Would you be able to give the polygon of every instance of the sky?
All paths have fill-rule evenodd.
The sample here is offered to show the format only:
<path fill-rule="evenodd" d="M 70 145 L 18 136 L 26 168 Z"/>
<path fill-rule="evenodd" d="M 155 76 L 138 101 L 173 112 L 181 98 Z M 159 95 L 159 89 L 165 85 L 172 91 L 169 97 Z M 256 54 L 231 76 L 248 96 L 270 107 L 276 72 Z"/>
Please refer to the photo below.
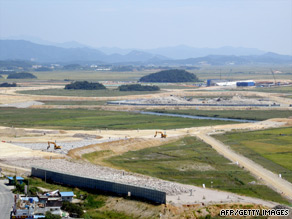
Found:
<path fill-rule="evenodd" d="M 0 0 L 0 38 L 28 36 L 54 42 L 63 42 L 74 41 L 95 47 L 111 47 L 147 49 L 181 45 L 203 48 L 203 47 L 216 48 L 226 46 L 256 48 L 266 51 L 292 55 L 292 0 L 137 0 L 34 0 Z"/>

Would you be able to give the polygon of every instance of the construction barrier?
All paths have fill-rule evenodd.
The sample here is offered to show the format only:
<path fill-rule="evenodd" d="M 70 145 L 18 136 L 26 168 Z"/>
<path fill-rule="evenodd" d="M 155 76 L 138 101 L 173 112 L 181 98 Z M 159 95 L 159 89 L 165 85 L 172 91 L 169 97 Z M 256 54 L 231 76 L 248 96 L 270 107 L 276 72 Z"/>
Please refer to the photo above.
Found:
<path fill-rule="evenodd" d="M 123 196 L 130 196 L 135 198 L 142 199 L 156 203 L 162 204 L 166 204 L 166 194 L 165 192 L 143 187 L 134 186 L 125 184 L 108 181 L 98 179 L 79 176 L 45 169 L 44 168 L 32 167 L 31 172 L 31 176 L 36 177 L 53 182 L 85 189 L 93 189 L 101 191 L 108 192 Z"/>

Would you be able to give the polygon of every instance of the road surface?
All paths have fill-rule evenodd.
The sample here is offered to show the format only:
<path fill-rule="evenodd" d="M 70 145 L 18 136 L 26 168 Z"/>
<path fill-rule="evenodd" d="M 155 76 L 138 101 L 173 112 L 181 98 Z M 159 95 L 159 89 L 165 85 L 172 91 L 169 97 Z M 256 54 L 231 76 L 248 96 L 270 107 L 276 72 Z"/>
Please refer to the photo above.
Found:
<path fill-rule="evenodd" d="M 6 185 L 4 185 L 4 181 L 2 180 L 0 180 L 0 218 L 3 219 L 9 219 L 10 217 L 10 211 L 13 204 L 13 195 L 11 191 L 10 191 Z"/>

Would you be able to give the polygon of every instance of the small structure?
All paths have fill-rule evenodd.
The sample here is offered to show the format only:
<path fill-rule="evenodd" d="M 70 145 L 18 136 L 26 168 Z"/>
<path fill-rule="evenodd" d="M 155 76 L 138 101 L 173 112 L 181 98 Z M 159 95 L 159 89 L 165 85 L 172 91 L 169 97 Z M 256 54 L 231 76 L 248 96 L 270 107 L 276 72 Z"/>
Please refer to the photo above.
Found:
<path fill-rule="evenodd" d="M 14 177 L 7 177 L 9 181 L 9 185 L 15 185 Z M 24 178 L 17 176 L 16 177 L 16 181 L 20 184 L 22 184 L 24 180 Z"/>
<path fill-rule="evenodd" d="M 215 86 L 218 84 L 216 83 L 228 82 L 228 80 L 214 79 L 208 79 L 207 82 L 207 86 Z"/>
<path fill-rule="evenodd" d="M 241 82 L 237 82 L 236 84 L 239 88 L 240 87 L 255 86 L 255 82 L 253 81 L 245 81 Z"/>
<path fill-rule="evenodd" d="M 71 190 L 70 192 L 59 192 L 63 202 L 64 201 L 72 202 L 74 194 Z"/>

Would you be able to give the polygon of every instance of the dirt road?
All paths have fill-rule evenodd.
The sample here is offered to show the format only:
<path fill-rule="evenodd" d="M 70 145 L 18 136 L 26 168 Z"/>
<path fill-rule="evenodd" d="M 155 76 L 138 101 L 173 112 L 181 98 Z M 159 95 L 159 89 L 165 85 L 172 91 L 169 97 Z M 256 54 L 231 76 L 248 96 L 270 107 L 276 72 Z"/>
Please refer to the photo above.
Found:
<path fill-rule="evenodd" d="M 256 176 L 270 187 L 292 200 L 292 184 L 285 180 L 279 177 L 275 174 L 261 166 L 249 159 L 243 156 L 238 154 L 230 149 L 225 145 L 221 142 L 213 138 L 206 132 L 202 132 L 198 134 L 197 133 L 197 137 L 213 147 L 216 151 L 228 159 L 234 162 L 238 162 L 240 166 L 244 167 L 246 169 Z"/>

